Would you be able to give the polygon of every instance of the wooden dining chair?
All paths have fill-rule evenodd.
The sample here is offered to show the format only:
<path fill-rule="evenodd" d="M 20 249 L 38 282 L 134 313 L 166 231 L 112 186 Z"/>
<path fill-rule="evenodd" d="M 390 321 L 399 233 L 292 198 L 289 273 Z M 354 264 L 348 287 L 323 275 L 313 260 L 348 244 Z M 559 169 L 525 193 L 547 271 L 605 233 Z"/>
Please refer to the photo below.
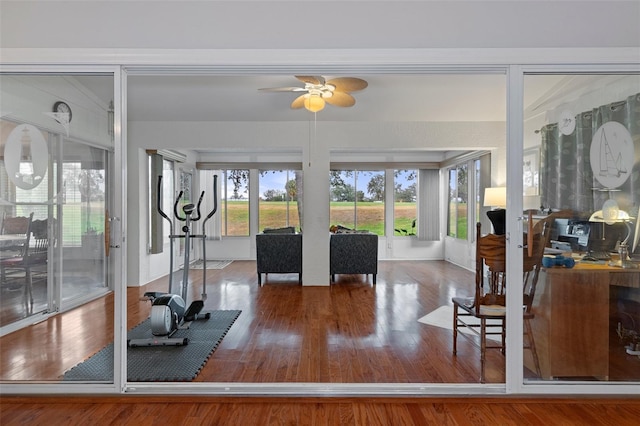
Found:
<path fill-rule="evenodd" d="M 8 236 L 8 235 L 17 236 L 22 236 L 25 238 L 18 238 L 7 243 L 3 243 L 1 249 L 3 258 L 9 257 L 21 254 L 24 248 L 24 242 L 29 231 L 31 222 L 33 218 L 33 213 L 26 217 L 22 216 L 12 217 L 14 216 L 7 216 L 5 212 L 3 215 L 2 222 L 0 229 L 0 234 Z"/>
<path fill-rule="evenodd" d="M 537 376 L 541 378 L 541 372 L 539 360 L 536 348 L 533 330 L 532 323 L 535 318 L 535 313 L 533 308 L 538 281 L 544 255 L 545 248 L 550 246 L 551 235 L 554 225 L 555 220 L 561 218 L 572 218 L 574 215 L 572 211 L 566 210 L 562 210 L 550 214 L 543 218 L 536 221 L 530 212 L 528 222 L 528 230 L 524 237 L 525 245 L 523 251 L 523 316 L 524 338 L 524 349 L 530 349 Z"/>
<path fill-rule="evenodd" d="M 472 333 L 459 333 L 476 344 L 479 337 L 481 367 L 480 382 L 485 383 L 486 350 L 491 349 L 498 349 L 504 352 L 506 329 L 506 300 L 505 296 L 506 284 L 506 246 L 505 235 L 490 234 L 483 236 L 481 232 L 481 226 L 479 222 L 476 227 L 476 252 L 475 293 L 474 297 L 452 297 L 453 308 L 453 354 L 457 355 L 457 339 L 460 329 L 466 329 Z M 499 336 L 499 340 L 490 339 L 490 336 Z"/>
<path fill-rule="evenodd" d="M 15 275 L 24 272 L 24 286 L 23 301 L 28 312 L 33 309 L 33 279 L 34 273 L 46 273 L 49 245 L 52 240 L 49 236 L 48 227 L 48 220 L 33 220 L 30 225 L 22 255 L 0 260 L 0 268 L 4 281 L 9 274 Z M 22 275 L 20 274 L 17 279 L 21 279 Z"/>
<path fill-rule="evenodd" d="M 506 324 L 506 243 L 505 236 L 490 234 L 482 236 L 480 223 L 478 222 L 476 236 L 476 281 L 474 297 L 455 297 L 451 299 L 454 306 L 453 353 L 457 354 L 457 338 L 460 329 L 465 328 L 473 332 L 461 335 L 471 338 L 475 344 L 479 336 L 481 359 L 480 383 L 485 383 L 486 349 L 494 349 L 505 350 Z M 545 248 L 549 243 L 553 222 L 558 215 L 550 215 L 531 226 L 524 238 L 526 243 L 523 249 L 523 325 L 524 331 L 523 348 L 531 351 L 537 376 L 541 375 L 540 366 L 531 322 L 536 317 L 532 308 Z M 492 340 L 488 342 L 488 336 L 500 336 L 499 341 Z"/>

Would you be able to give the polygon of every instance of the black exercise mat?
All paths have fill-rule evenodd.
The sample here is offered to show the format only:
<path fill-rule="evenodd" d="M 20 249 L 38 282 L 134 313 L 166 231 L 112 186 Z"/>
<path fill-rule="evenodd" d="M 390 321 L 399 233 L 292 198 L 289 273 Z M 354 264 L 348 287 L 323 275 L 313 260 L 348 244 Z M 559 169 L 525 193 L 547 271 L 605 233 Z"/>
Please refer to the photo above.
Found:
<path fill-rule="evenodd" d="M 186 346 L 165 346 L 128 348 L 127 356 L 128 372 L 128 381 L 137 382 L 162 381 L 190 381 L 194 379 L 217 347 L 240 314 L 241 310 L 211 311 L 211 317 L 207 320 L 199 320 L 192 322 L 188 330 L 179 330 L 171 337 L 180 338 L 186 337 L 190 340 Z M 86 360 L 67 371 L 64 375 L 63 380 L 68 381 L 90 381 L 113 382 L 113 342 Z M 128 339 L 152 337 L 149 318 L 128 332 Z"/>

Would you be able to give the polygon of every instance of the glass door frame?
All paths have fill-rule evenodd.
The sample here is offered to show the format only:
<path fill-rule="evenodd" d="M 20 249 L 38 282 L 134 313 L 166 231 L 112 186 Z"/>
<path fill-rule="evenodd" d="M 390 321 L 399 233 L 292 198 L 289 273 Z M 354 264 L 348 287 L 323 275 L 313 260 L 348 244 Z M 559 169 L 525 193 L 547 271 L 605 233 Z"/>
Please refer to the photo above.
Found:
<path fill-rule="evenodd" d="M 332 384 L 286 383 L 282 384 L 214 383 L 183 384 L 177 383 L 152 384 L 147 386 L 128 385 L 125 371 L 121 366 L 126 364 L 126 264 L 126 246 L 122 245 L 117 256 L 115 252 L 111 267 L 114 274 L 115 307 L 114 311 L 115 331 L 115 367 L 113 384 L 75 385 L 47 384 L 11 384 L 3 387 L 6 393 L 54 394 L 83 393 L 172 393 L 220 395 L 352 395 L 356 396 L 379 395 L 414 396 L 474 394 L 478 395 L 533 394 L 559 395 L 568 394 L 637 394 L 637 384 L 615 383 L 601 384 L 523 383 L 522 294 L 518 292 L 509 292 L 507 311 L 510 318 L 507 333 L 506 385 L 450 384 Z M 568 73 L 601 72 L 605 73 L 638 72 L 638 65 L 626 63 L 606 66 L 591 65 L 575 66 L 550 65 L 538 66 L 510 65 L 477 67 L 472 70 L 487 72 L 498 69 L 507 71 L 507 140 L 511 142 L 507 144 L 507 211 L 522 211 L 522 170 L 520 166 L 523 152 L 523 86 L 525 73 Z M 114 72 L 115 139 L 114 170 L 122 172 L 114 174 L 114 210 L 110 216 L 120 221 L 120 229 L 112 234 L 112 245 L 121 244 L 126 230 L 126 217 L 124 211 L 126 180 L 126 153 L 123 149 L 126 145 L 126 85 L 127 73 L 119 67 L 0 67 L 0 71 L 43 72 L 71 72 L 79 70 L 86 72 Z M 522 222 L 518 215 L 507 214 L 506 230 L 509 236 L 508 243 L 508 254 L 514 261 L 508 263 L 507 273 L 512 276 L 522 275 L 522 259 L 517 255 L 518 245 L 522 243 Z M 412 65 L 414 72 L 427 73 L 431 72 L 464 71 L 467 67 L 454 65 L 446 69 L 426 63 L 422 66 Z M 410 66 L 396 65 L 389 72 L 401 72 Z M 362 69 L 370 71 L 380 67 L 362 65 Z M 255 69 L 250 66 L 245 66 L 247 74 Z M 333 71 L 340 71 L 341 67 L 337 65 Z M 243 73 L 241 67 L 234 72 Z M 155 68 L 147 64 L 147 70 Z M 128 70 L 136 70 L 131 65 Z"/>
<path fill-rule="evenodd" d="M 121 368 L 126 362 L 126 310 L 123 306 L 126 306 L 126 247 L 123 243 L 126 230 L 126 218 L 124 209 L 126 198 L 126 155 L 123 151 L 125 145 L 126 119 L 126 106 L 123 101 L 126 97 L 126 89 L 123 83 L 127 78 L 120 66 L 32 65 L 12 65 L 0 64 L 0 73 L 33 75 L 63 75 L 76 74 L 112 76 L 113 82 L 114 115 L 113 158 L 109 165 L 111 169 L 110 180 L 106 185 L 111 185 L 110 198 L 107 204 L 111 207 L 109 212 L 110 232 L 110 255 L 106 257 L 107 269 L 107 278 L 114 293 L 114 312 L 112 320 L 114 325 L 114 360 L 113 383 L 70 383 L 60 382 L 50 383 L 46 382 L 2 383 L 3 393 L 12 394 L 64 394 L 75 393 L 112 394 L 122 392 L 126 378 L 126 369 Z M 46 320 L 59 313 L 54 310 L 43 315 L 29 318 L 17 323 L 16 330 L 30 324 Z M 60 299 L 61 293 L 49 297 Z M 58 284 L 57 294 L 62 291 Z"/>
<path fill-rule="evenodd" d="M 507 105 L 507 142 L 507 180 L 507 213 L 506 222 L 507 244 L 507 276 L 520 278 L 512 288 L 522 287 L 522 278 L 523 262 L 522 255 L 524 223 L 523 215 L 508 212 L 523 212 L 523 197 L 522 164 L 524 141 L 524 79 L 526 75 L 541 74 L 639 74 L 640 70 L 637 64 L 620 64 L 616 65 L 578 65 L 574 66 L 552 65 L 511 65 L 508 70 Z M 507 315 L 509 319 L 507 329 L 506 370 L 506 390 L 508 394 L 573 394 L 617 394 L 638 395 L 638 382 L 574 382 L 524 381 L 523 317 L 522 313 L 523 299 L 522 292 L 507 292 Z"/>

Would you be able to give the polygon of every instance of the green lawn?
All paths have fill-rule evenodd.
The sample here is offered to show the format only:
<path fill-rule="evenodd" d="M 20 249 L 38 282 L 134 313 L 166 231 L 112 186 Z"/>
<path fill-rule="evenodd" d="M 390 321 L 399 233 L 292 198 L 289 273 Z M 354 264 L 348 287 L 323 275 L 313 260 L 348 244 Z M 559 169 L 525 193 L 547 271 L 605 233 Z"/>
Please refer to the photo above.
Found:
<path fill-rule="evenodd" d="M 357 204 L 358 212 L 358 220 L 357 229 L 370 231 L 379 235 L 384 235 L 384 204 L 379 202 L 361 202 Z M 261 230 L 267 227 L 274 228 L 286 226 L 287 202 L 270 202 L 260 201 L 260 218 L 259 229 Z M 227 201 L 228 219 L 227 223 L 230 235 L 248 235 L 248 203 L 244 201 Z M 330 225 L 342 225 L 350 228 L 354 228 L 354 216 L 353 203 L 347 202 L 331 202 L 331 206 Z M 395 203 L 395 221 L 394 228 L 402 228 L 412 232 L 411 224 L 415 218 L 416 203 Z M 299 229 L 297 206 L 295 202 L 289 204 L 289 225 Z M 403 235 L 399 233 L 395 235 Z"/>

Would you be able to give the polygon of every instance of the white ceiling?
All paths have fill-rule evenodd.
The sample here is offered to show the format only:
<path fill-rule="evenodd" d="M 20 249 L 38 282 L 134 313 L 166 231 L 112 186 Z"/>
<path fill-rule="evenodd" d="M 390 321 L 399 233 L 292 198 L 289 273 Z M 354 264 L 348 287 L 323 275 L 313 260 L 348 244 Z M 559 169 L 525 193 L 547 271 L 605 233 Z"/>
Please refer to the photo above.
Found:
<path fill-rule="evenodd" d="M 190 122 L 224 121 L 229 122 L 286 122 L 310 120 L 344 122 L 447 122 L 506 121 L 506 76 L 501 74 L 375 74 L 323 75 L 328 79 L 335 77 L 348 76 L 363 78 L 369 82 L 367 89 L 353 93 L 357 103 L 352 107 L 344 108 L 329 105 L 315 115 L 304 109 L 290 109 L 290 103 L 300 94 L 295 92 L 268 92 L 257 90 L 261 88 L 305 86 L 292 75 L 265 75 L 129 75 L 127 88 L 128 100 L 127 109 L 129 121 Z M 590 75 L 540 75 L 526 80 L 524 103 L 525 117 L 543 119 L 545 112 L 616 81 L 622 76 Z M 96 94 L 107 104 L 113 97 L 111 79 L 77 76 L 78 80 Z"/>
<path fill-rule="evenodd" d="M 308 121 L 313 114 L 303 109 L 291 109 L 290 104 L 301 93 L 289 92 L 263 92 L 259 88 L 305 86 L 292 75 L 244 75 L 240 76 L 133 76 L 128 78 L 128 114 L 131 121 Z M 506 92 L 504 75 L 379 75 L 347 75 L 366 79 L 369 84 L 366 89 L 353 93 L 357 103 L 352 107 L 344 108 L 328 105 L 315 117 L 319 121 L 383 121 L 392 122 L 415 121 L 506 121 Z M 327 79 L 344 76 L 324 75 Z"/>

